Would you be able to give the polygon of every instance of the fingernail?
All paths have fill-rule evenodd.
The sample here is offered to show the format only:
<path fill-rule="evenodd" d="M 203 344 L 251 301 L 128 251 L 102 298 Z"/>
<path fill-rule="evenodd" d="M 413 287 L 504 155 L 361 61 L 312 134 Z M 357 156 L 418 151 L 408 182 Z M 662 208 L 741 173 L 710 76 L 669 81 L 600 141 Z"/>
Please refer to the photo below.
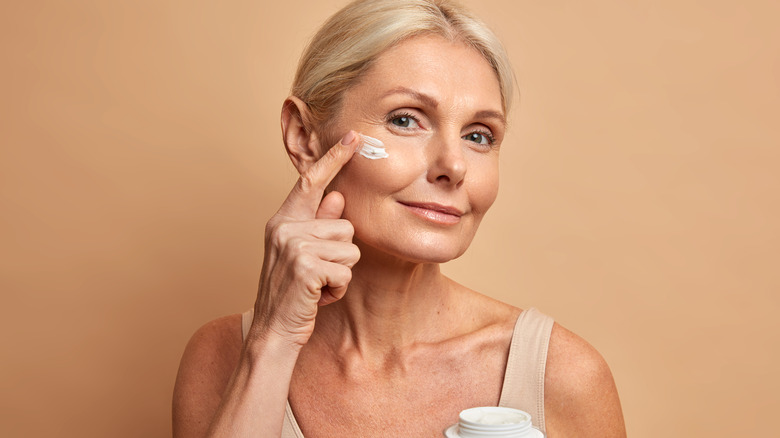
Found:
<path fill-rule="evenodd" d="M 353 132 L 355 131 L 349 130 L 342 139 L 341 141 L 342 145 L 349 145 L 355 140 L 356 136 L 357 135 Z"/>

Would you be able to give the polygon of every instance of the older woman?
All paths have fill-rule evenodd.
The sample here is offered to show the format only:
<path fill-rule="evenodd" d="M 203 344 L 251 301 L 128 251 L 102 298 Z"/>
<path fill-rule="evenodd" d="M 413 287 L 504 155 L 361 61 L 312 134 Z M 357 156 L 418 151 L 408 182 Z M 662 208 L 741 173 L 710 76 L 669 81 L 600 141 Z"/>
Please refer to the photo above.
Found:
<path fill-rule="evenodd" d="M 178 437 L 439 437 L 463 409 L 478 406 L 507 406 L 530 412 L 535 426 L 553 437 L 616 437 L 625 435 L 620 405 L 609 369 L 598 353 L 581 339 L 533 309 L 524 311 L 482 295 L 443 276 L 438 265 L 464 253 L 498 191 L 498 157 L 512 96 L 513 77 L 504 49 L 484 25 L 455 4 L 439 0 L 370 0 L 351 3 L 325 23 L 301 59 L 291 93 L 282 108 L 283 140 L 300 179 L 266 227 L 265 254 L 257 301 L 252 311 L 219 319 L 204 326 L 193 336 L 182 358 L 174 396 L 174 435 Z"/>

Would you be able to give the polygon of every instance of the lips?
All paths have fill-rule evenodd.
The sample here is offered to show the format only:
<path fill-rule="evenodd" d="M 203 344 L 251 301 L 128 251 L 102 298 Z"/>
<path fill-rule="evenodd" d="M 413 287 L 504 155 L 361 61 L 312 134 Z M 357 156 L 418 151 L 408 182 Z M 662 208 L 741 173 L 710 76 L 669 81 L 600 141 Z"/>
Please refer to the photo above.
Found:
<path fill-rule="evenodd" d="M 453 225 L 459 223 L 460 220 L 464 213 L 459 209 L 451 206 L 447 206 L 435 203 L 425 203 L 401 202 L 401 204 L 414 214 L 431 222 L 443 225 Z"/>

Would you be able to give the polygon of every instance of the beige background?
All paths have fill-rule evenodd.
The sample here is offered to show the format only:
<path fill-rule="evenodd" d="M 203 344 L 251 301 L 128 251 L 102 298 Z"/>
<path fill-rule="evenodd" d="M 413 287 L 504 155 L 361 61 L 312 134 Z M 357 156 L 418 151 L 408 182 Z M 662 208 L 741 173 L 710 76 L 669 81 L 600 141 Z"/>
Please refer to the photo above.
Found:
<path fill-rule="evenodd" d="M 278 113 L 305 40 L 343 1 L 231 2 L 151 0 L 124 2 L 75 0 L 6 2 L 0 7 L 2 42 L 0 101 L 0 290 L 0 437 L 161 437 L 170 435 L 170 399 L 179 357 L 190 334 L 207 320 L 252 306 L 260 262 L 262 228 L 296 177 L 281 148 Z M 593 343 L 611 364 L 621 395 L 631 437 L 694 437 L 773 436 L 776 432 L 780 277 L 777 273 L 780 213 L 780 3 L 776 1 L 544 1 L 473 0 L 466 2 L 496 28 L 512 55 L 522 94 L 502 156 L 501 195 L 469 253 L 445 269 L 459 281 L 516 305 L 538 307 Z"/>

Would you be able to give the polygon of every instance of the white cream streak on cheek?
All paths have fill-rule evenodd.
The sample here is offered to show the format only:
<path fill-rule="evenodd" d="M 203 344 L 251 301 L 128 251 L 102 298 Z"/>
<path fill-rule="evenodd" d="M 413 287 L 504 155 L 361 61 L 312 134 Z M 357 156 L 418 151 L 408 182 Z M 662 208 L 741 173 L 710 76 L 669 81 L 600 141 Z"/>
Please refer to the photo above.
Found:
<path fill-rule="evenodd" d="M 379 140 L 363 134 L 360 134 L 363 142 L 363 144 L 359 152 L 363 156 L 369 159 L 379 159 L 386 158 L 389 156 L 385 149 L 383 142 Z"/>

